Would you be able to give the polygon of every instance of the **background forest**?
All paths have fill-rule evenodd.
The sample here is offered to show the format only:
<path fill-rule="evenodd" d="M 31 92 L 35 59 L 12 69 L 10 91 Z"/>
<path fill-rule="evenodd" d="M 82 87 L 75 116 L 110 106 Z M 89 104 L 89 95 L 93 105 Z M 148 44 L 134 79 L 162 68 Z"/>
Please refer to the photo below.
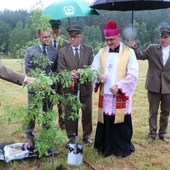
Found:
<path fill-rule="evenodd" d="M 18 56 L 17 50 L 25 46 L 28 41 L 32 41 L 35 37 L 37 31 L 31 27 L 32 23 L 32 14 L 34 13 L 24 10 L 13 11 L 9 10 L 5 10 L 0 12 L 0 53 L 4 55 L 0 55 L 1 58 L 9 57 L 12 58 L 22 58 L 25 56 Z M 84 29 L 84 38 L 83 42 L 89 45 L 93 46 L 95 53 L 97 53 L 100 48 L 104 45 L 103 32 L 103 26 L 108 20 L 112 19 L 116 21 L 118 25 L 122 32 L 122 40 L 126 43 L 129 38 L 132 37 L 132 29 L 130 28 L 132 23 L 132 11 L 125 12 L 121 11 L 111 11 L 97 10 L 100 15 L 96 15 L 85 17 L 70 18 L 71 24 L 76 24 L 81 25 Z M 133 22 L 134 27 L 133 31 L 135 32 L 134 36 L 139 43 L 141 49 L 146 48 L 148 44 L 153 43 L 157 43 L 159 40 L 159 27 L 165 25 L 169 25 L 170 17 L 170 9 L 162 9 L 164 10 L 134 11 Z M 66 39 L 68 39 L 66 29 L 69 23 L 67 19 L 62 19 L 62 27 L 61 36 Z"/>

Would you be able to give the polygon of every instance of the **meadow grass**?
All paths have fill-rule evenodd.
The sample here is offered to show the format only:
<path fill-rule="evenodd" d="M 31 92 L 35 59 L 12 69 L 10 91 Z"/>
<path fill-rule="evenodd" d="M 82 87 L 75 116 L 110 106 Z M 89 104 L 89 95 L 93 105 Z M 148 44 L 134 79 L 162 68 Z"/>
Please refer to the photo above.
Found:
<path fill-rule="evenodd" d="M 140 69 L 139 73 L 139 77 L 135 92 L 133 96 L 132 112 L 133 128 L 134 129 L 132 142 L 133 142 L 135 146 L 135 152 L 128 157 L 121 159 L 116 158 L 115 156 L 111 156 L 104 158 L 103 155 L 98 154 L 96 150 L 93 147 L 93 145 L 84 145 L 83 157 L 84 163 L 79 166 L 72 166 L 67 164 L 67 157 L 68 151 L 64 144 L 58 147 L 60 154 L 55 156 L 55 165 L 56 169 L 77 170 L 86 170 L 90 169 L 103 170 L 169 170 L 170 164 L 169 153 L 170 155 L 170 145 L 158 140 L 152 143 L 148 143 L 147 139 L 148 127 L 148 109 L 147 92 L 144 87 L 147 69 L 148 66 L 146 61 L 139 61 L 139 65 Z M 23 105 L 27 105 L 27 94 L 26 89 L 11 83 L 7 82 L 3 80 L 0 80 L 0 99 L 1 103 L 0 112 L 0 116 L 4 116 L 6 117 L 10 115 L 10 111 L 8 114 L 4 108 L 9 105 L 12 108 L 19 107 Z M 7 164 L 0 162 L 0 170 L 19 170 L 23 169 L 28 170 L 51 170 L 51 157 L 43 157 L 41 158 L 24 160 L 11 162 Z M 0 143 L 5 142 L 25 142 L 25 136 L 24 132 L 21 127 L 22 123 L 21 121 L 17 119 L 9 124 L 3 119 L 0 118 Z M 93 132 L 91 136 L 92 140 L 94 141 L 95 132 L 97 123 L 97 111 L 98 93 L 93 93 Z M 5 65 L 15 70 L 20 72 L 22 69 L 20 64 L 17 60 L 13 59 L 4 59 L 0 61 Z M 83 143 L 82 138 L 82 128 L 79 120 L 79 143 Z M 170 127 L 168 127 L 167 136 L 170 136 Z M 91 167 L 87 166 L 86 162 L 91 163 Z M 38 129 L 34 131 L 38 134 Z M 54 110 L 55 108 L 57 112 L 57 107 L 55 105 Z M 57 119 L 56 121 L 56 126 L 58 126 Z M 64 131 L 62 135 L 66 135 Z"/>

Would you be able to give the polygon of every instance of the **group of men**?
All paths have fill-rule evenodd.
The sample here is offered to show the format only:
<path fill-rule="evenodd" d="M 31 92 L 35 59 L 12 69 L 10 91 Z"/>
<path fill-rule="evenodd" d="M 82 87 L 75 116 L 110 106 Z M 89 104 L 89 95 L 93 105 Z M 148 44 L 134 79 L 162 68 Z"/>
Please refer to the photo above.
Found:
<path fill-rule="evenodd" d="M 50 72 L 57 73 L 61 72 L 66 70 L 71 71 L 72 77 L 77 77 L 77 72 L 83 69 L 85 65 L 89 67 L 92 63 L 94 55 L 92 47 L 82 44 L 81 42 L 83 38 L 82 32 L 83 30 L 81 26 L 75 25 L 70 25 L 67 29 L 69 36 L 69 42 L 63 39 L 59 36 L 60 32 L 61 24 L 61 20 L 50 20 L 52 35 L 52 40 L 49 32 L 45 30 L 37 30 L 37 37 L 40 43 L 36 46 L 32 46 L 26 49 L 25 58 L 25 71 L 28 75 L 33 69 L 34 71 L 38 68 L 43 71 L 45 71 L 47 76 Z M 83 140 L 86 143 L 92 143 L 92 140 L 89 138 L 92 132 L 92 82 L 91 82 L 80 85 L 80 102 L 86 106 L 82 111 Z M 66 131 L 69 141 L 68 143 L 72 143 L 76 141 L 75 140 L 77 133 L 78 126 L 77 122 L 79 121 L 68 119 L 72 111 L 72 105 L 64 105 L 60 102 L 58 105 L 59 125 L 61 129 Z M 27 146 L 34 147 L 34 137 L 33 133 L 35 126 L 35 120 L 31 120 L 28 125 L 25 132 L 27 141 Z M 62 88 L 62 84 L 58 83 L 57 88 L 57 93 L 61 95 L 67 96 L 67 94 L 71 94 L 76 95 L 76 91 L 74 91 L 70 88 Z M 43 68 L 39 63 L 33 61 L 40 61 L 40 58 L 38 54 L 44 54 L 52 63 L 47 65 Z M 43 102 L 43 111 L 47 112 L 47 108 L 53 109 L 52 103 L 49 99 Z M 33 89 L 28 89 L 28 104 L 30 104 L 32 100 L 36 93 Z M 46 127 L 45 123 L 42 127 Z"/>
<path fill-rule="evenodd" d="M 98 119 L 97 127 L 95 137 L 94 146 L 99 152 L 104 154 L 105 156 L 114 155 L 119 158 L 126 157 L 136 150 L 131 141 L 133 133 L 132 121 L 131 116 L 132 96 L 137 82 L 139 69 L 137 59 L 143 60 L 147 59 L 149 64 L 146 83 L 146 89 L 148 90 L 149 112 L 149 142 L 153 142 L 156 138 L 158 133 L 159 139 L 167 143 L 170 141 L 166 136 L 170 106 L 170 88 L 169 84 L 170 80 L 169 74 L 170 68 L 170 27 L 161 27 L 160 32 L 160 44 L 149 45 L 146 50 L 140 51 L 136 48 L 134 38 L 129 41 L 129 47 L 121 42 L 121 34 L 116 22 L 112 20 L 108 21 L 104 26 L 103 31 L 107 45 L 104 47 L 94 56 L 93 49 L 92 47 L 84 44 L 82 44 L 83 34 L 82 36 L 83 28 L 77 25 L 70 25 L 67 29 L 69 36 L 69 42 L 62 39 L 59 36 L 61 25 L 61 21 L 51 20 L 50 22 L 52 30 L 52 41 L 50 38 L 50 33 L 43 30 L 37 30 L 37 37 L 40 43 L 36 46 L 29 47 L 26 51 L 25 58 L 25 68 L 26 74 L 40 66 L 34 64 L 33 60 L 38 60 L 37 52 L 46 55 L 47 57 L 52 63 L 43 68 L 47 75 L 52 71 L 57 73 L 66 70 L 70 71 L 73 78 L 77 77 L 77 73 L 86 65 L 90 66 L 94 69 L 102 71 L 97 80 L 95 89 L 99 88 Z M 82 110 L 82 120 L 83 134 L 82 138 L 85 143 L 93 144 L 90 138 L 92 131 L 92 95 L 93 89 L 92 82 L 88 82 L 80 85 L 80 102 L 86 106 Z M 74 142 L 77 132 L 77 120 L 68 119 L 72 110 L 71 105 L 63 105 L 61 102 L 58 106 L 59 120 L 59 124 L 61 129 L 66 131 L 70 143 Z M 35 125 L 35 120 L 31 120 L 26 129 L 26 137 L 30 146 L 34 146 L 34 137 L 33 132 Z M 76 92 L 69 88 L 63 88 L 59 84 L 57 88 L 57 93 L 64 95 L 71 94 L 76 95 Z M 30 102 L 35 93 L 34 89 L 28 89 L 28 105 Z M 159 105 L 161 110 L 159 123 L 159 128 L 158 130 L 157 120 Z M 48 106 L 52 109 L 52 104 L 49 100 Z M 43 111 L 47 112 L 47 108 L 44 105 Z M 63 118 L 62 113 L 66 116 Z"/>

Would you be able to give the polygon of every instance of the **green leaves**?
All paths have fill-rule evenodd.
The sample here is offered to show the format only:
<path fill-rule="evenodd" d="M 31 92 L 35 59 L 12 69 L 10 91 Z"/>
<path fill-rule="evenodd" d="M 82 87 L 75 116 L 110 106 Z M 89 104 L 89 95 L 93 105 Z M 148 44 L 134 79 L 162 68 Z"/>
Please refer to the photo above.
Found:
<path fill-rule="evenodd" d="M 65 71 L 58 73 L 55 78 L 56 82 L 61 83 L 62 87 L 65 88 L 70 88 L 74 83 L 74 81 L 71 75 L 71 72 L 66 70 Z"/>
<path fill-rule="evenodd" d="M 91 68 L 90 66 L 84 66 L 84 69 L 80 70 L 79 74 L 78 72 L 80 84 L 83 84 L 87 82 L 94 82 L 100 74 L 100 72 Z"/>
<path fill-rule="evenodd" d="M 37 150 L 40 154 L 40 156 L 41 156 L 47 152 L 47 148 L 52 147 L 54 147 L 54 144 L 57 143 L 58 138 L 57 140 L 56 136 L 58 136 L 60 142 L 62 142 L 66 140 L 66 136 L 64 139 L 63 135 L 59 136 L 58 135 L 58 134 L 60 130 L 59 129 L 55 124 L 56 119 L 57 115 L 56 111 L 52 110 L 48 108 L 46 113 L 42 111 L 42 102 L 45 101 L 50 100 L 54 105 L 59 103 L 61 102 L 66 105 L 70 105 L 72 108 L 72 112 L 69 117 L 69 119 L 73 120 L 79 119 L 79 115 L 78 113 L 79 109 L 86 107 L 81 103 L 79 98 L 77 95 L 73 94 L 67 94 L 65 97 L 58 94 L 57 94 L 55 89 L 52 89 L 52 85 L 55 84 L 60 83 L 63 88 L 71 88 L 72 85 L 74 85 L 74 80 L 71 74 L 71 72 L 66 70 L 57 74 L 51 73 L 48 75 L 44 74 L 46 73 L 37 67 L 36 69 L 31 71 L 31 75 L 34 75 L 36 78 L 34 84 L 30 84 L 29 83 L 28 88 L 32 88 L 36 91 L 36 95 L 34 95 L 28 109 L 29 113 L 29 117 L 36 120 L 38 125 L 45 124 L 46 124 L 47 129 L 42 129 L 39 134 L 36 138 L 37 143 L 36 141 Z M 78 71 L 77 73 L 80 83 L 81 84 L 82 84 L 95 81 L 100 73 L 100 72 L 97 71 L 90 68 L 92 67 L 84 66 L 84 69 Z M 37 64 L 45 66 L 46 64 L 50 64 L 47 58 L 44 58 L 41 63 L 35 60 L 36 61 L 32 61 Z M 41 57 L 43 58 L 43 56 L 39 56 Z M 48 107 L 48 102 L 47 105 Z"/>

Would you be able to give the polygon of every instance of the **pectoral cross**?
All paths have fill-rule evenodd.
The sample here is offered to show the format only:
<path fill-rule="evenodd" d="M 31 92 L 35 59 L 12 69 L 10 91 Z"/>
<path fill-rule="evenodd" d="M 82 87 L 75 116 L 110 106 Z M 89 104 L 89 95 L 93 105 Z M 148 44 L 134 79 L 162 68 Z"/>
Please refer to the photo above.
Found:
<path fill-rule="evenodd" d="M 108 67 L 110 73 L 110 70 L 111 72 L 112 66 L 110 63 Z"/>

